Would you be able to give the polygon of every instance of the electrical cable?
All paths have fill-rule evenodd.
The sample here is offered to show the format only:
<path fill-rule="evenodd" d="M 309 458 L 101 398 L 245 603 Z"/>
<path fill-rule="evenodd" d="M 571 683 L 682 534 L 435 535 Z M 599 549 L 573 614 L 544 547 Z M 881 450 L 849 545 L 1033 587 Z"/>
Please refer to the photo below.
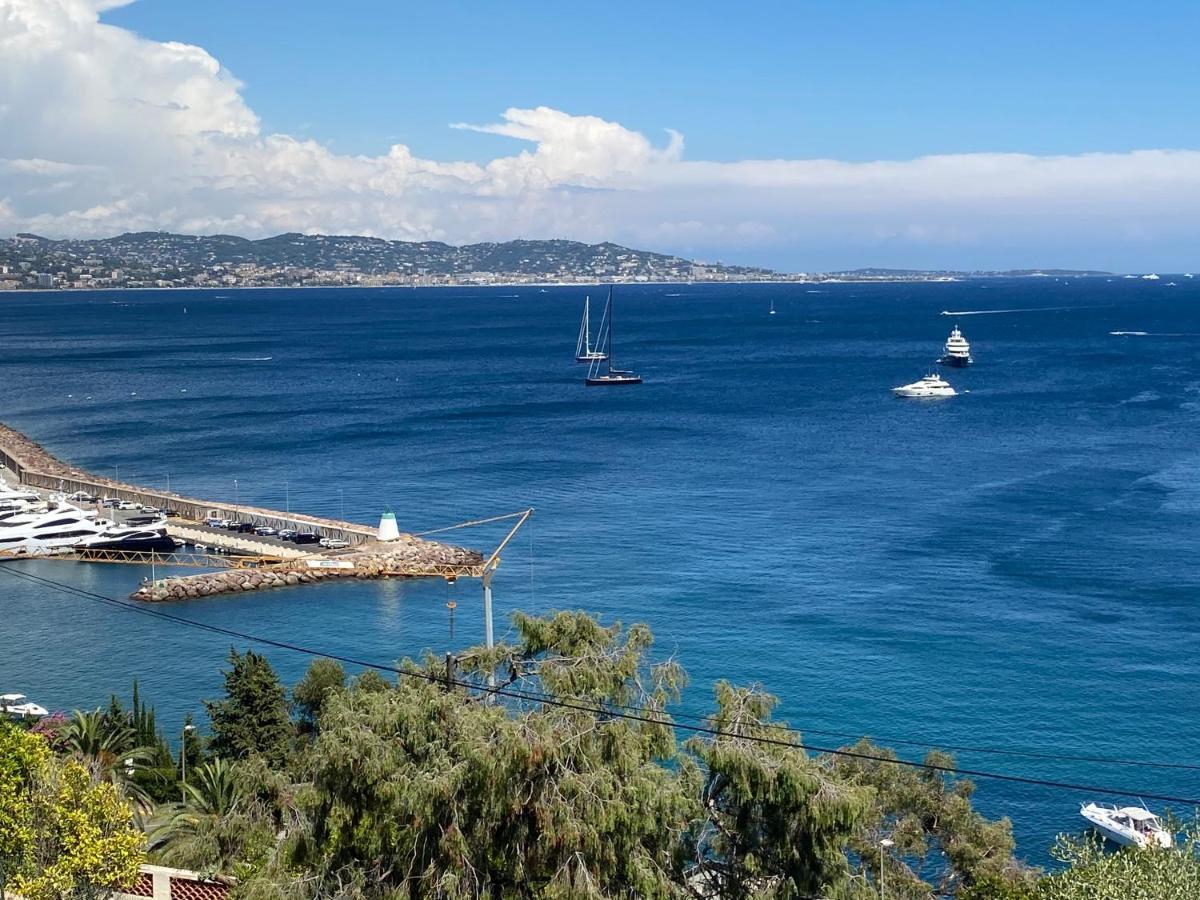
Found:
<path fill-rule="evenodd" d="M 823 747 L 800 741 L 792 741 L 755 734 L 739 734 L 701 725 L 688 724 L 662 718 L 654 718 L 627 711 L 633 709 L 660 716 L 668 713 L 641 707 L 615 708 L 571 701 L 549 695 L 503 687 L 493 687 L 413 670 L 407 670 L 264 637 L 171 614 L 139 604 L 120 600 L 25 572 L 17 572 L 9 566 L 0 566 L 1 573 L 120 609 L 242 640 L 393 674 L 473 691 L 483 694 L 540 703 L 550 706 L 665 727 L 700 735 L 749 741 L 755 743 L 810 751 L 834 756 L 899 765 L 910 768 L 1054 789 L 1148 799 L 1200 807 L 1200 799 L 1161 794 L 1153 792 L 1086 785 L 906 760 L 840 748 Z M 755 727 L 769 731 L 769 723 Z"/>

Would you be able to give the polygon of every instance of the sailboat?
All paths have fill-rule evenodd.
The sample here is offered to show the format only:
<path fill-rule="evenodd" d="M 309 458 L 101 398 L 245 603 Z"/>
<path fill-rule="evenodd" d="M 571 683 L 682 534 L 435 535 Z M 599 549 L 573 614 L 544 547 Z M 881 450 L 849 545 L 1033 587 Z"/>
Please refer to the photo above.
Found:
<path fill-rule="evenodd" d="M 773 297 L 770 302 L 769 315 L 776 315 L 776 310 L 774 304 Z"/>
<path fill-rule="evenodd" d="M 585 383 L 590 386 L 636 385 L 642 383 L 642 378 L 631 371 L 612 368 L 612 290 L 611 286 L 601 323 L 598 349 L 602 354 L 601 358 L 592 360 Z"/>
<path fill-rule="evenodd" d="M 585 304 L 577 344 L 575 359 L 580 363 L 606 360 L 607 356 L 598 350 L 592 347 L 590 337 L 589 310 L 590 298 L 585 295 Z"/>

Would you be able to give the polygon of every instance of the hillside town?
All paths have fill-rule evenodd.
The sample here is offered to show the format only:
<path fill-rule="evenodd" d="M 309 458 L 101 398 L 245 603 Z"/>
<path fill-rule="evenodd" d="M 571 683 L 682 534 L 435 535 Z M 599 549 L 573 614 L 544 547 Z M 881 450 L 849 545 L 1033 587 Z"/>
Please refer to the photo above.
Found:
<path fill-rule="evenodd" d="M 562 240 L 531 241 L 521 240 L 456 247 L 438 242 L 403 242 L 364 237 L 287 234 L 259 240 L 228 236 L 189 236 L 144 231 L 100 240 L 54 240 L 24 233 L 0 242 L 0 289 L 55 289 L 341 286 L 400 286 L 711 281 L 786 281 L 801 277 L 759 268 L 710 264 L 605 243 L 594 245 Z"/>

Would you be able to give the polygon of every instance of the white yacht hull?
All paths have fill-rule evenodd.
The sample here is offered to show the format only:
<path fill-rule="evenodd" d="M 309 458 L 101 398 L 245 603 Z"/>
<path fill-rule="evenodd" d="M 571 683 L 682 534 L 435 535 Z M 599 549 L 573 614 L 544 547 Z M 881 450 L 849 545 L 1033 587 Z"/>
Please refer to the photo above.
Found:
<path fill-rule="evenodd" d="M 895 396 L 908 399 L 931 399 L 946 398 L 956 396 L 957 392 L 952 389 L 947 391 L 943 390 L 939 391 L 918 389 L 898 388 L 894 388 L 893 392 Z"/>
<path fill-rule="evenodd" d="M 1121 811 L 1106 808 L 1093 803 L 1081 806 L 1080 814 L 1087 821 L 1105 838 L 1121 846 L 1139 846 L 1156 845 L 1168 848 L 1173 845 L 1172 836 L 1165 830 L 1158 826 L 1155 819 L 1155 827 L 1143 830 L 1139 830 L 1126 821 L 1115 821 Z"/>
<path fill-rule="evenodd" d="M 0 550 L 13 555 L 46 555 L 82 549 L 98 549 L 173 552 L 174 542 L 161 527 L 139 527 L 123 525 L 96 517 L 94 513 L 86 512 L 67 503 L 56 503 L 44 511 L 19 513 L 0 516 Z"/>

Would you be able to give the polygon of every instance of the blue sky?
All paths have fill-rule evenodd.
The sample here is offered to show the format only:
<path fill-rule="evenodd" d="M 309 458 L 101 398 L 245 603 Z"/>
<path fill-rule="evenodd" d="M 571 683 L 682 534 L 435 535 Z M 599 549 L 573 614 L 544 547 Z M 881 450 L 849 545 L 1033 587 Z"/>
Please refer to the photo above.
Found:
<path fill-rule="evenodd" d="M 1179 2 L 843 2 L 667 3 L 424 2 L 229 0 L 141 0 L 103 17 L 152 38 L 201 44 L 245 83 L 245 96 L 268 130 L 312 136 L 344 153 L 377 153 L 398 141 L 431 158 L 486 160 L 511 148 L 509 141 L 449 130 L 450 121 L 491 121 L 501 109 L 542 105 L 616 121 L 657 141 L 667 126 L 686 134 L 688 157 L 708 159 L 827 157 L 849 160 L 900 159 L 935 153 L 1002 151 L 1050 154 L 1198 146 L 1200 121 L 1195 114 L 1200 4 Z"/>
<path fill-rule="evenodd" d="M 50 236 L 105 236 L 133 229 L 258 236 L 295 230 L 451 242 L 563 237 L 799 271 L 865 266 L 972 268 L 1076 267 L 1134 271 L 1200 271 L 1200 119 L 1195 116 L 1200 3 L 984 2 L 533 3 L 229 0 L 0 0 L 0 235 L 29 230 Z"/>

